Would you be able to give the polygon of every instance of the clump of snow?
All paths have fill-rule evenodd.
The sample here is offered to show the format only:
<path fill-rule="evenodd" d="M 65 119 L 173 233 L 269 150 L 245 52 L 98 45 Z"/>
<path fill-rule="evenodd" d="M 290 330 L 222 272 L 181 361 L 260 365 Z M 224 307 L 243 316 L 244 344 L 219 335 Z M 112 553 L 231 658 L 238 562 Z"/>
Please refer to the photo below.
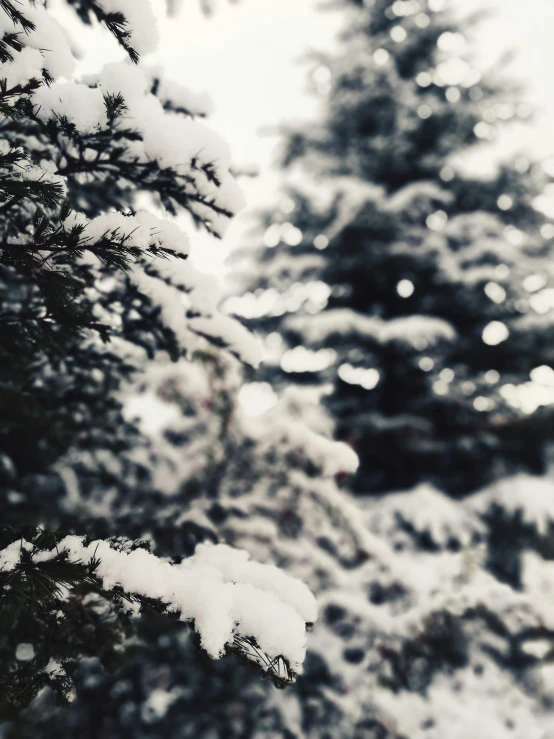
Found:
<path fill-rule="evenodd" d="M 10 168 L 10 178 L 24 182 L 39 182 L 43 185 L 56 185 L 62 198 L 66 194 L 67 190 L 66 179 L 57 173 L 57 169 L 54 163 L 49 161 L 43 160 L 37 165 L 23 159 L 18 162 L 16 166 Z M 8 147 L 2 147 L 2 151 L 7 153 Z M 15 243 L 14 239 L 11 239 L 11 243 Z"/>
<path fill-rule="evenodd" d="M 207 93 L 199 93 L 191 90 L 182 84 L 173 80 L 167 78 L 159 72 L 161 71 L 154 68 L 146 71 L 157 81 L 156 97 L 161 101 L 164 106 L 185 111 L 192 116 L 199 116 L 203 117 L 211 115 L 214 111 L 214 106 L 212 101 Z"/>
<path fill-rule="evenodd" d="M 292 316 L 286 319 L 285 323 L 286 329 L 299 330 L 305 336 L 308 342 L 313 343 L 324 342 L 335 334 L 344 336 L 349 334 L 378 337 L 382 328 L 382 320 L 376 316 L 366 316 L 348 308 L 324 310 L 315 316 Z"/>
<path fill-rule="evenodd" d="M 437 204 L 446 205 L 452 202 L 453 194 L 441 188 L 431 181 L 422 181 L 405 186 L 389 197 L 386 203 L 385 210 L 396 214 L 400 213 L 404 217 L 411 208 L 421 217 L 421 212 L 429 213 L 436 209 Z"/>
<path fill-rule="evenodd" d="M 422 315 L 414 315 L 390 320 L 385 322 L 380 333 L 380 339 L 383 343 L 398 342 L 403 342 L 416 348 L 423 341 L 428 345 L 444 340 L 451 341 L 456 338 L 456 332 L 453 326 L 445 320 L 434 317 Z"/>
<path fill-rule="evenodd" d="M 62 677 L 66 675 L 65 670 L 63 666 L 58 660 L 50 659 L 46 666 L 45 671 L 49 678 Z"/>
<path fill-rule="evenodd" d="M 429 484 L 421 484 L 412 490 L 389 495 L 382 498 L 374 505 L 370 519 L 372 530 L 389 536 L 401 524 L 406 524 L 419 534 L 427 534 L 435 545 L 444 547 L 454 540 L 464 546 L 469 545 L 475 536 L 483 533 L 485 528 L 476 513 L 461 502 L 456 501 L 445 495 Z"/>
<path fill-rule="evenodd" d="M 165 322 L 174 332 L 184 353 L 199 348 L 206 340 L 221 345 L 251 366 L 257 367 L 260 361 L 261 349 L 257 338 L 237 321 L 221 314 L 217 304 L 220 291 L 217 281 L 198 271 L 189 263 L 179 259 L 159 259 L 151 267 L 149 275 L 139 268 L 133 271 L 133 278 L 152 302 L 160 307 Z"/>
<path fill-rule="evenodd" d="M 314 597 L 305 584 L 290 576 L 275 566 L 265 565 L 250 561 L 250 554 L 243 550 L 238 550 L 226 545 L 199 544 L 196 549 L 194 557 L 184 561 L 182 566 L 189 567 L 198 564 L 211 566 L 220 572 L 226 582 L 248 583 L 262 590 L 266 590 L 275 594 L 284 602 L 289 604 L 301 615 L 305 622 L 315 622 L 317 618 L 317 605 Z"/>
<path fill-rule="evenodd" d="M 523 474 L 518 474 L 501 480 L 490 487 L 476 493 L 468 499 L 468 505 L 481 514 L 486 514 L 492 507 L 497 506 L 513 516 L 519 513 L 524 523 L 534 527 L 539 534 L 544 536 L 548 534 L 549 528 L 554 521 L 554 482 L 550 478 Z"/>
<path fill-rule="evenodd" d="M 414 315 L 385 320 L 377 316 L 368 316 L 347 308 L 327 310 L 312 316 L 293 316 L 287 319 L 285 324 L 288 329 L 301 331 L 310 343 L 324 343 L 332 335 L 357 335 L 384 344 L 395 342 L 403 343 L 416 348 L 424 341 L 427 345 L 443 340 L 454 340 L 457 332 L 450 323 L 432 316 Z"/>
<path fill-rule="evenodd" d="M 107 125 L 107 117 L 102 90 L 73 82 L 53 83 L 50 87 L 42 86 L 32 97 L 32 101 L 37 108 L 36 113 L 39 119 L 46 122 L 52 118 L 65 118 L 74 125 L 79 132 L 89 134 L 102 127 Z"/>
<path fill-rule="evenodd" d="M 75 60 L 66 35 L 60 25 L 49 15 L 45 9 L 27 0 L 18 0 L 17 8 L 27 20 L 34 24 L 35 28 L 22 33 L 21 25 L 13 22 L 4 10 L 0 14 L 0 35 L 17 34 L 24 47 L 18 52 L 13 49 L 9 50 L 14 60 L 0 65 L 0 78 L 6 79 L 8 89 L 18 84 L 25 84 L 32 79 L 41 79 L 43 67 L 54 78 L 64 77 L 71 78 L 75 65 Z"/>
<path fill-rule="evenodd" d="M 181 258 L 188 254 L 189 242 L 187 235 L 174 223 L 159 219 L 145 210 L 133 216 L 115 212 L 105 213 L 89 221 L 82 214 L 72 213 L 64 223 L 65 230 L 70 230 L 76 226 L 84 226 L 82 242 L 84 248 L 95 244 L 103 238 L 145 250 L 149 247 L 160 247 L 174 251 L 179 257 L 160 258 L 151 263 L 148 274 L 144 271 L 142 264 L 133 267 L 130 274 L 144 295 L 160 308 L 165 323 L 175 334 L 184 353 L 196 349 L 205 338 L 221 345 L 251 366 L 257 367 L 260 361 L 261 349 L 258 339 L 236 320 L 220 313 L 217 304 L 220 291 L 216 281 L 196 270 L 192 265 Z M 98 259 L 93 254 L 85 258 Z"/>
<path fill-rule="evenodd" d="M 15 54 L 15 58 L 11 61 L 0 64 L 0 79 L 6 80 L 6 88 L 9 90 L 19 85 L 24 85 L 33 79 L 40 80 L 42 77 L 42 71 L 44 64 L 44 59 L 41 53 L 36 49 L 29 47 L 24 47 L 20 52 Z"/>
<path fill-rule="evenodd" d="M 71 79 L 76 64 L 67 35 L 55 19 L 49 14 L 45 8 L 28 0 L 19 0 L 18 7 L 25 17 L 35 25 L 35 29 L 25 34 L 22 40 L 26 47 L 30 47 L 39 51 L 43 57 L 43 66 L 55 80 L 59 78 Z M 12 32 L 21 32 L 20 27 L 12 25 Z M 11 24 L 6 14 L 2 13 L 5 17 L 2 23 Z"/>
<path fill-rule="evenodd" d="M 23 550 L 32 551 L 32 545 L 24 540 L 18 540 L 7 546 L 4 550 L 0 551 L 0 571 L 8 571 L 14 568 L 19 563 L 21 556 L 21 551 Z"/>
<path fill-rule="evenodd" d="M 85 79 L 87 82 L 99 84 L 105 94 L 117 95 L 121 94 L 126 102 L 132 103 L 133 100 L 139 99 L 148 93 L 149 81 L 143 69 L 129 61 L 105 64 L 99 75 L 91 76 Z"/>
<path fill-rule="evenodd" d="M 225 545 L 200 547 L 195 557 L 175 566 L 142 549 L 127 552 L 114 549 L 107 541 L 98 540 L 85 545 L 81 537 L 67 536 L 53 550 L 37 552 L 32 558 L 37 564 L 47 561 L 66 551 L 71 561 L 89 562 L 94 559 L 100 561 L 94 573 L 106 591 L 119 586 L 128 593 L 160 600 L 171 610 L 179 611 L 181 620 L 193 622 L 204 648 L 213 659 L 221 656 L 237 634 L 253 638 L 271 660 L 281 655 L 287 659 L 295 673 L 301 672 L 306 648 L 305 624 L 307 618 L 313 621 L 318 616 L 315 601 L 305 586 L 272 566 L 249 562 L 247 553 L 233 550 Z M 18 564 L 21 545 L 19 541 L 0 552 L 0 561 L 11 570 Z"/>
<path fill-rule="evenodd" d="M 141 711 L 142 720 L 147 724 L 152 724 L 163 719 L 173 702 L 179 698 L 181 692 L 177 687 L 169 691 L 158 688 L 151 692 L 147 699 L 142 706 Z"/>
<path fill-rule="evenodd" d="M 194 317 L 189 320 L 189 325 L 192 330 L 202 336 L 222 340 L 229 350 L 236 354 L 247 364 L 255 368 L 259 366 L 261 359 L 261 348 L 259 340 L 252 333 L 236 320 L 222 314 L 205 317 Z"/>
<path fill-rule="evenodd" d="M 112 94 L 122 93 L 127 107 L 126 122 L 141 134 L 143 142 L 136 142 L 133 148 L 133 155 L 144 161 L 155 160 L 161 168 L 172 168 L 179 173 L 185 173 L 194 183 L 195 190 L 202 194 L 205 202 L 195 201 L 190 206 L 198 215 L 207 219 L 216 233 L 223 235 L 228 224 L 228 218 L 207 205 L 212 200 L 219 209 L 235 215 L 245 207 L 244 196 L 229 171 L 231 160 L 229 147 L 216 133 L 202 123 L 164 109 L 162 102 L 167 102 L 172 92 L 178 97 L 173 102 L 176 108 L 186 95 L 177 88 L 161 86 L 161 99 L 148 92 L 152 81 L 143 70 L 131 67 L 130 63 L 113 63 L 106 66 L 97 78 L 98 83 L 104 92 Z M 208 177 L 204 171 L 206 167 L 213 170 L 216 179 Z"/>
<path fill-rule="evenodd" d="M 262 446 L 272 447 L 282 445 L 290 447 L 303 455 L 322 471 L 323 475 L 330 476 L 340 473 L 346 473 L 351 474 L 355 472 L 359 463 L 358 457 L 351 447 L 344 443 L 335 441 L 311 429 L 305 422 L 282 416 L 282 409 L 278 406 L 256 420 L 256 425 L 252 427 L 252 435 L 259 440 Z"/>
<path fill-rule="evenodd" d="M 188 255 L 189 251 L 189 237 L 176 224 L 166 220 L 158 218 L 147 211 L 138 211 L 135 217 L 137 222 L 143 231 L 147 232 L 150 246 L 157 243 L 164 247 L 173 251 L 182 256 Z"/>
<path fill-rule="evenodd" d="M 129 41 L 132 47 L 141 55 L 154 51 L 158 45 L 159 37 L 157 22 L 152 10 L 150 0 L 97 0 L 99 6 L 107 13 L 115 13 L 119 12 L 123 14 L 127 23 L 126 29 L 131 33 Z"/>

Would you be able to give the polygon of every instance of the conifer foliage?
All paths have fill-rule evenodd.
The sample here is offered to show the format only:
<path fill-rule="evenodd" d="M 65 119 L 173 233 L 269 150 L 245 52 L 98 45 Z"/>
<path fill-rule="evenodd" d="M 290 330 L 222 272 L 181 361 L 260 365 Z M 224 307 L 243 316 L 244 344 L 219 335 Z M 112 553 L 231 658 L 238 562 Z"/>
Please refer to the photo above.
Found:
<path fill-rule="evenodd" d="M 113 667 L 132 628 L 130 617 L 142 609 L 171 614 L 195 627 L 201 647 L 215 658 L 232 649 L 257 661 L 267 674 L 285 685 L 301 670 L 305 647 L 305 623 L 316 619 L 315 602 L 306 587 L 272 568 L 247 562 L 245 553 L 208 547 L 182 563 L 150 554 L 148 541 L 135 541 L 122 523 L 125 495 L 151 492 L 152 480 L 138 427 L 124 416 L 120 392 L 156 355 L 179 359 L 216 345 L 250 365 L 257 365 L 257 344 L 240 324 L 218 313 L 215 286 L 188 264 L 189 238 L 169 216 L 179 216 L 219 237 L 231 217 L 243 206 L 242 195 L 229 171 L 230 155 L 225 143 L 197 119 L 205 113 L 202 97 L 165 81 L 137 61 L 157 45 L 156 21 L 149 0 L 69 0 L 79 19 L 115 36 L 127 59 L 104 66 L 100 73 L 75 81 L 75 61 L 67 35 L 42 2 L 3 0 L 0 4 L 0 103 L 1 107 L 0 188 L 2 218 L 0 241 L 0 322 L 2 327 L 0 385 L 0 516 L 3 526 L 0 539 L 0 692 L 3 716 L 29 703 L 45 685 L 53 689 L 62 705 L 73 697 L 72 675 L 82 659 L 93 656 Z"/>
<path fill-rule="evenodd" d="M 0 0 L 3 34 L 2 180 L 0 409 L 6 421 L 0 430 L 0 658 L 1 732 L 9 739 L 28 737 L 291 739 L 468 739 L 548 739 L 553 733 L 554 572 L 552 482 L 534 473 L 544 470 L 550 417 L 538 409 L 552 371 L 545 325 L 550 321 L 549 225 L 535 207 L 543 182 L 540 168 L 518 158 L 487 182 L 463 171 L 458 154 L 494 134 L 495 121 L 527 113 L 499 77 L 482 77 L 462 48 L 467 34 L 440 0 L 336 0 L 347 24 L 341 54 L 318 57 L 312 79 L 328 108 L 323 123 L 288 132 L 283 159 L 300 178 L 265 221 L 259 272 L 249 294 L 228 303 L 265 333 L 269 364 L 253 379 L 245 367 L 258 364 L 258 344 L 241 324 L 220 312 L 213 283 L 190 267 L 185 220 L 218 236 L 242 204 L 225 146 L 202 121 L 208 101 L 143 66 L 142 56 L 154 47 L 157 32 L 148 0 L 68 0 L 79 19 L 115 36 L 126 59 L 76 82 L 67 38 L 41 3 Z M 264 379 L 288 386 L 277 394 Z"/>
<path fill-rule="evenodd" d="M 290 183 L 279 208 L 264 213 L 264 243 L 246 296 L 229 305 L 267 335 L 277 331 L 286 340 L 281 348 L 270 347 L 276 361 L 266 369 L 279 383 L 332 381 L 335 390 L 328 400 L 341 438 L 354 446 L 361 460 L 355 486 L 360 493 L 374 493 L 430 481 L 451 493 L 463 494 L 521 467 L 536 473 L 546 470 L 545 446 L 551 437 L 551 413 L 540 407 L 551 398 L 547 389 L 552 346 L 545 339 L 550 321 L 552 226 L 536 206 L 547 178 L 542 169 L 521 155 L 502 165 L 494 176 L 480 177 L 474 172 L 478 157 L 507 121 L 528 119 L 530 109 L 500 69 L 480 70 L 471 54 L 474 24 L 458 19 L 462 8 L 437 0 L 347 0 L 330 4 L 347 19 L 336 53 L 315 55 L 311 77 L 314 93 L 322 97 L 322 119 L 285 130 L 282 159 Z"/>
<path fill-rule="evenodd" d="M 161 554 L 192 546 L 199 535 L 237 547 L 302 579 L 317 596 L 320 615 L 309 636 L 304 670 L 291 690 L 277 691 L 249 667 L 230 658 L 202 665 L 187 634 L 170 620 L 158 621 L 153 613 L 141 622 L 140 638 L 129 648 L 119 670 L 107 675 L 97 660 L 87 660 L 77 675 L 78 698 L 69 710 L 55 713 L 44 696 L 36 702 L 17 725 L 21 735 L 80 737 L 88 731 L 112 739 L 127 733 L 137 737 L 284 737 L 385 739 L 483 736 L 506 739 L 547 738 L 552 727 L 551 659 L 554 642 L 553 576 L 551 538 L 553 516 L 551 480 L 521 474 L 456 501 L 427 483 L 409 491 L 369 498 L 353 497 L 336 482 L 356 470 L 356 459 L 347 445 L 331 441 L 332 427 L 319 402 L 322 390 L 289 388 L 280 401 L 259 418 L 245 415 L 240 401 L 249 385 L 238 391 L 237 364 L 205 356 L 204 363 L 155 364 L 132 390 L 125 403 L 151 440 L 149 451 L 157 473 L 156 489 L 166 491 L 154 508 L 134 511 L 134 523 L 147 520 Z M 286 664 L 276 661 L 269 671 L 286 678 Z"/>

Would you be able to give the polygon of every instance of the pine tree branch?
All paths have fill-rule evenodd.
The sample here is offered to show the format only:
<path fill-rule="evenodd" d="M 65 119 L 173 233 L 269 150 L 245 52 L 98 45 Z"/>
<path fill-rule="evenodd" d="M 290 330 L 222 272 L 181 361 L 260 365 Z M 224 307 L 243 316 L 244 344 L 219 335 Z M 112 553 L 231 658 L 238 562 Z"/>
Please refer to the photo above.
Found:
<path fill-rule="evenodd" d="M 89 24 L 91 16 L 94 16 L 98 22 L 105 24 L 111 34 L 115 37 L 117 41 L 127 52 L 133 63 L 138 63 L 139 59 L 139 55 L 131 44 L 130 40 L 132 35 L 129 29 L 127 20 L 122 12 L 107 12 L 94 0 L 68 0 L 69 4 L 73 6 L 81 19 Z"/>
<path fill-rule="evenodd" d="M 35 30 L 35 25 L 25 17 L 21 11 L 17 9 L 11 0 L 0 0 L 0 10 L 4 11 L 15 25 L 20 25 L 25 32 L 27 33 Z"/>

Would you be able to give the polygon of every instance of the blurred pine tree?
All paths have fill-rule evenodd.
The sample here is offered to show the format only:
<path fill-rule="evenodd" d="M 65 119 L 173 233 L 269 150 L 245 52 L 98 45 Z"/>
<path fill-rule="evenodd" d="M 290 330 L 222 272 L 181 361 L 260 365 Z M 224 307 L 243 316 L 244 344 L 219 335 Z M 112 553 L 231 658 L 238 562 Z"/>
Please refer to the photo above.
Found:
<path fill-rule="evenodd" d="M 362 462 L 354 484 L 358 493 L 376 493 L 429 481 L 454 495 L 465 494 L 515 469 L 543 472 L 554 423 L 551 412 L 541 406 L 552 403 L 549 368 L 554 362 L 550 340 L 553 226 L 534 206 L 548 179 L 541 166 L 519 156 L 499 167 L 494 175 L 481 177 L 473 173 L 480 151 L 485 157 L 505 121 L 526 120 L 531 113 L 520 92 L 504 75 L 501 66 L 482 73 L 469 52 L 475 17 L 462 22 L 442 0 L 341 0 L 330 5 L 343 10 L 347 20 L 337 54 L 315 54 L 311 82 L 325 109 L 321 120 L 287 129 L 281 158 L 290 182 L 279 207 L 263 214 L 263 246 L 254 252 L 258 262 L 243 297 L 229 300 L 229 306 L 265 335 L 271 360 L 264 371 L 277 383 L 333 383 L 334 390 L 328 401 L 340 438 L 353 446 Z"/>

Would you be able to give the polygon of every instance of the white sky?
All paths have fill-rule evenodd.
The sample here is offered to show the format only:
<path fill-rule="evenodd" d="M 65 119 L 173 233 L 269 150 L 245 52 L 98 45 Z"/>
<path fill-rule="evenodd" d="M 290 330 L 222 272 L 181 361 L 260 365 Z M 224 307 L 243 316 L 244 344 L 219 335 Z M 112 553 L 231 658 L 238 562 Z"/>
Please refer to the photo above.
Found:
<path fill-rule="evenodd" d="M 236 5 L 219 0 L 218 10 L 210 20 L 201 15 L 197 0 L 186 0 L 178 18 L 161 22 L 162 44 L 155 56 L 145 60 L 163 64 L 167 75 L 197 91 L 208 91 L 217 110 L 210 122 L 231 145 L 238 166 L 256 165 L 262 173 L 258 179 L 242 181 L 251 206 L 230 230 L 224 244 L 218 244 L 215 250 L 204 238 L 196 248 L 196 262 L 221 272 L 224 255 L 239 239 L 254 205 L 272 198 L 280 179 L 269 171 L 277 139 L 266 131 L 280 121 L 307 118 L 315 112 L 316 101 L 306 95 L 306 68 L 297 61 L 310 48 L 330 49 L 340 24 L 340 13 L 316 12 L 317 0 L 242 0 Z M 512 67 L 514 75 L 528 86 L 530 100 L 538 110 L 535 122 L 513 131 L 501 139 L 501 153 L 519 149 L 542 157 L 554 153 L 554 42 L 554 0 L 453 0 L 463 10 L 491 8 L 493 16 L 483 23 L 477 35 L 474 51 L 485 67 L 504 51 L 512 50 L 517 54 Z M 90 37 L 95 45 L 84 66 L 93 68 L 120 55 L 105 33 L 100 45 L 98 33 Z M 153 0 L 161 9 L 165 0 Z M 82 37 L 81 43 L 86 49 L 88 38 Z"/>

